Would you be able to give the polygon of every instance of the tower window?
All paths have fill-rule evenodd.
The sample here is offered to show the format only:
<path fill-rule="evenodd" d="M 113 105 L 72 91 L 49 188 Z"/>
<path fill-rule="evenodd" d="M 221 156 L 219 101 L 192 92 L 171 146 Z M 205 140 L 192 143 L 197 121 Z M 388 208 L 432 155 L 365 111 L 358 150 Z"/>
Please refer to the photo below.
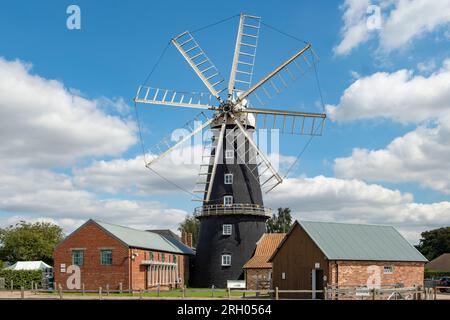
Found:
<path fill-rule="evenodd" d="M 232 233 L 232 225 L 230 224 L 223 224 L 223 235 L 231 235 Z"/>
<path fill-rule="evenodd" d="M 224 177 L 224 183 L 227 184 L 233 184 L 233 174 L 225 174 Z"/>
<path fill-rule="evenodd" d="M 228 148 L 225 152 L 225 158 L 228 159 L 234 159 L 234 151 L 233 149 L 229 150 Z"/>
<path fill-rule="evenodd" d="M 222 266 L 231 266 L 231 255 L 225 254 L 226 255 L 222 255 Z"/>
<path fill-rule="evenodd" d="M 231 206 L 233 203 L 233 196 L 224 196 L 224 205 L 227 206 Z"/>

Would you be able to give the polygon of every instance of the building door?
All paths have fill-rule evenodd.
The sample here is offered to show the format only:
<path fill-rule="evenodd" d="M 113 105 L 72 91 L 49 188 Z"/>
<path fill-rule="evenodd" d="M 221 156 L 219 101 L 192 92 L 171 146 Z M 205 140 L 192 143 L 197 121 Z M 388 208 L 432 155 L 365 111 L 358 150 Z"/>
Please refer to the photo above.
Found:
<path fill-rule="evenodd" d="M 323 290 L 324 288 L 324 274 L 323 269 L 314 269 L 315 275 L 315 286 L 316 290 Z M 324 298 L 324 294 L 322 293 L 316 293 L 316 298 L 318 299 L 322 299 Z"/>

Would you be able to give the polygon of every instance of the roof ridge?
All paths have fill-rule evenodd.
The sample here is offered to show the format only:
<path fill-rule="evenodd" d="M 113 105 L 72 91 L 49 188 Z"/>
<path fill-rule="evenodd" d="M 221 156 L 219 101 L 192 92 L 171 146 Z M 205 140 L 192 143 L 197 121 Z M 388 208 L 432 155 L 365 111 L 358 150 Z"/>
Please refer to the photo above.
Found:
<path fill-rule="evenodd" d="M 118 227 L 129 229 L 135 231 L 147 233 L 150 233 L 161 236 L 160 234 L 156 233 L 156 232 L 139 229 L 134 228 L 127 226 L 111 223 L 99 220 L 96 220 L 92 219 L 94 222 L 106 224 L 113 226 Z"/>
<path fill-rule="evenodd" d="M 344 222 L 330 221 L 326 221 L 302 220 L 298 220 L 299 223 L 305 222 L 314 223 L 334 224 L 345 225 L 351 225 L 370 226 L 374 226 L 395 228 L 393 226 L 385 224 L 366 223 L 358 223 Z"/>

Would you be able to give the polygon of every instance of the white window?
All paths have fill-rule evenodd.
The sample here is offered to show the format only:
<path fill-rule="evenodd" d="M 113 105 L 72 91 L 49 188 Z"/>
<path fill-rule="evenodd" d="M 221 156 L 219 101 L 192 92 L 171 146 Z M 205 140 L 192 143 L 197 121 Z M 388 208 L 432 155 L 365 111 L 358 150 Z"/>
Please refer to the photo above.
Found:
<path fill-rule="evenodd" d="M 231 206 L 233 203 L 233 196 L 224 196 L 224 205 L 227 206 Z"/>
<path fill-rule="evenodd" d="M 227 184 L 233 184 L 233 174 L 225 174 L 224 177 L 224 183 Z"/>
<path fill-rule="evenodd" d="M 282 280 L 285 280 L 286 278 L 286 273 L 284 272 L 282 272 Z"/>
<path fill-rule="evenodd" d="M 391 266 L 384 266 L 384 274 L 392 274 L 393 272 L 393 267 Z"/>
<path fill-rule="evenodd" d="M 223 224 L 223 235 L 231 235 L 232 233 L 232 225 L 230 224 Z"/>
<path fill-rule="evenodd" d="M 231 266 L 231 255 L 227 255 L 229 254 L 225 255 L 222 255 L 222 266 Z"/>
<path fill-rule="evenodd" d="M 225 158 L 228 159 L 234 159 L 234 151 L 233 149 L 229 150 L 228 148 L 225 152 Z"/>

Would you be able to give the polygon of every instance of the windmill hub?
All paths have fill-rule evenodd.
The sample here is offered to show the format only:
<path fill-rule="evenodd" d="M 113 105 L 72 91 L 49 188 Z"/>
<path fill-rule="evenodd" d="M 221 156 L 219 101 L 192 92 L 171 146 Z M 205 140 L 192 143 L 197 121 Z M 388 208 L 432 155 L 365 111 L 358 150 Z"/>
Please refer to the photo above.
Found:
<path fill-rule="evenodd" d="M 222 108 L 223 112 L 229 113 L 227 112 L 233 111 L 234 105 L 230 100 L 227 100 L 227 101 L 223 103 Z"/>

